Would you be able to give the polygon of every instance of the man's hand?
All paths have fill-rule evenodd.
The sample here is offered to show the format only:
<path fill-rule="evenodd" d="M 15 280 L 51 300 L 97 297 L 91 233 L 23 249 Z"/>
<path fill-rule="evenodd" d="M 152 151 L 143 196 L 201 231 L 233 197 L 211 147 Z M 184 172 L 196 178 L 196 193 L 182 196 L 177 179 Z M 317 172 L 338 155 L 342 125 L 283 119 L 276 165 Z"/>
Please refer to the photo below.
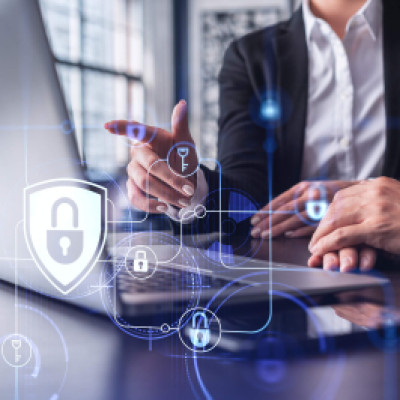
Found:
<path fill-rule="evenodd" d="M 330 206 L 326 215 L 314 235 L 310 243 L 310 250 L 314 256 L 319 256 L 348 247 L 365 245 L 397 255 L 400 255 L 400 182 L 387 178 L 380 178 L 372 181 L 367 181 L 341 191 L 336 194 L 333 202 Z"/>
<path fill-rule="evenodd" d="M 364 272 L 368 271 L 374 268 L 376 262 L 377 254 L 376 250 L 368 247 L 363 247 L 359 249 L 355 248 L 346 248 L 339 250 L 341 251 L 327 253 L 322 256 L 318 255 L 313 255 L 308 262 L 309 267 L 316 268 L 322 265 L 324 270 L 332 271 L 335 270 L 339 270 L 342 272 L 350 272 L 359 269 Z"/>
<path fill-rule="evenodd" d="M 395 321 L 396 325 L 400 322 L 400 313 L 391 307 L 386 307 L 378 304 L 363 302 L 362 303 L 358 302 L 347 304 L 341 304 L 333 305 L 332 307 L 338 316 L 351 322 L 354 324 L 371 329 L 376 329 L 387 326 L 388 318 Z"/>
<path fill-rule="evenodd" d="M 182 142 L 194 144 L 189 128 L 187 106 L 182 100 L 175 108 L 172 115 L 172 133 L 150 126 L 146 126 L 130 121 L 112 121 L 105 124 L 105 128 L 111 133 L 130 137 L 129 132 L 134 127 L 144 134 L 136 136 L 131 148 L 131 160 L 127 168 L 128 178 L 127 185 L 128 195 L 132 203 L 136 208 L 153 213 L 163 213 L 167 211 L 166 203 L 181 208 L 188 206 L 196 188 L 196 177 L 184 178 L 170 170 L 179 171 L 182 166 L 182 159 L 176 154 L 172 154 L 169 160 L 170 168 L 165 161 L 170 150 L 175 144 Z M 191 150 L 189 155 L 184 162 L 191 168 L 198 163 L 196 152 Z"/>
<path fill-rule="evenodd" d="M 320 196 L 319 186 L 325 187 L 326 199 L 329 203 L 337 191 L 353 185 L 357 183 L 352 181 L 328 181 L 326 182 L 302 182 L 296 185 L 276 198 L 262 209 L 259 213 L 254 216 L 251 221 L 253 228 L 251 233 L 254 238 L 262 237 L 264 239 L 271 237 L 276 237 L 284 234 L 288 237 L 293 238 L 308 236 L 312 234 L 315 230 L 315 226 L 310 226 L 305 223 L 308 219 L 306 211 L 306 205 L 308 200 L 318 200 Z M 271 215 L 271 224 L 272 228 L 270 231 L 270 213 Z M 303 220 L 297 215 L 301 214 Z"/>

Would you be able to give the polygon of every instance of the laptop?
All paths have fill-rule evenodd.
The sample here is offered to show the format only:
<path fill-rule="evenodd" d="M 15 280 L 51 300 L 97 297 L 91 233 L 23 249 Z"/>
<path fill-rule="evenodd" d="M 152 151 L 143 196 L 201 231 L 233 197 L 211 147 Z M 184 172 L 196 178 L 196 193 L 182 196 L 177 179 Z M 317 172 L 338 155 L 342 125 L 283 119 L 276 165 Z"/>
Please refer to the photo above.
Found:
<path fill-rule="evenodd" d="M 73 129 L 64 99 L 37 0 L 1 0 L 0 5 L 0 47 L 2 54 L 0 61 L 0 132 L 1 136 L 0 163 L 0 279 L 5 281 L 81 307 L 110 315 L 123 326 L 131 326 L 138 315 L 168 315 L 175 321 L 185 310 L 215 303 L 220 295 L 236 304 L 259 303 L 269 304 L 273 282 L 278 283 L 281 291 L 307 295 L 329 293 L 344 290 L 384 285 L 387 280 L 365 275 L 336 274 L 294 265 L 280 264 L 248 257 L 222 254 L 218 244 L 219 236 L 206 235 L 203 241 L 217 243 L 214 247 L 203 248 L 184 245 L 182 239 L 167 232 L 116 232 L 117 227 L 110 222 L 108 239 L 103 253 L 81 285 L 67 295 L 61 294 L 40 272 L 28 249 L 23 232 L 24 208 L 24 191 L 26 187 L 45 181 L 66 178 L 87 181 L 85 167 L 81 161 Z M 133 247 L 146 245 L 156 256 L 160 265 L 150 279 L 137 279 L 128 272 L 137 258 L 127 255 Z M 160 328 L 173 325 L 172 321 L 160 320 Z"/>

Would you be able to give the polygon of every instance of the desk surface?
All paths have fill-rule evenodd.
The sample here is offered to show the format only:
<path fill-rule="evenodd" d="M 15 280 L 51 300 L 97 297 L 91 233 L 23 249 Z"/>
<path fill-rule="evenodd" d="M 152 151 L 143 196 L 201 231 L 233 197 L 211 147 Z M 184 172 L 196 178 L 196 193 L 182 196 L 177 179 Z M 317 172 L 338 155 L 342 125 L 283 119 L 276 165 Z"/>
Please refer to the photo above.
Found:
<path fill-rule="evenodd" d="M 233 335 L 229 338 L 234 343 L 243 344 L 243 348 L 233 352 L 221 349 L 196 357 L 183 347 L 177 335 L 155 341 L 142 340 L 130 337 L 119 330 L 108 318 L 92 314 L 21 290 L 19 294 L 19 331 L 28 333 L 35 346 L 32 362 L 17 371 L 6 365 L 0 358 L 0 396 L 2 400 L 16 399 L 15 388 L 17 383 L 19 399 L 83 399 L 87 400 L 136 399 L 291 399 L 398 399 L 399 355 L 393 338 L 398 334 L 395 329 L 365 334 L 361 328 L 355 333 L 330 340 L 328 350 L 298 342 L 292 334 L 296 330 L 298 314 L 278 313 L 268 335 Z M 342 304 L 338 302 L 335 310 L 331 309 L 335 327 L 349 327 L 349 319 L 365 326 L 365 319 L 370 319 L 371 303 L 382 303 L 381 293 L 375 291 L 341 294 Z M 0 334 L 2 338 L 13 332 L 15 308 L 13 287 L 2 283 L 0 293 Z M 276 257 L 280 261 L 304 263 L 307 256 L 306 242 L 281 240 L 274 244 Z M 289 339 L 267 348 L 262 356 L 257 356 L 257 346 L 252 349 L 251 344 L 271 340 L 275 334 Z M 390 276 L 397 291 L 400 274 L 392 272 Z M 268 247 L 264 246 L 258 253 L 261 258 L 267 255 Z"/>

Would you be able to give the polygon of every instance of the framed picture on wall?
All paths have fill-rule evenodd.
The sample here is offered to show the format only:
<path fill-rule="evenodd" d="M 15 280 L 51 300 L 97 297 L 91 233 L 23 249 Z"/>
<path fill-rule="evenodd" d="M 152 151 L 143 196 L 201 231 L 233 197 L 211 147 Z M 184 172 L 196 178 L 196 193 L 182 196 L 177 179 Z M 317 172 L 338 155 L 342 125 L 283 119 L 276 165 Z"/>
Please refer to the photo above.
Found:
<path fill-rule="evenodd" d="M 218 102 L 219 97 L 218 76 L 226 49 L 233 40 L 250 32 L 276 23 L 290 16 L 293 4 L 293 0 L 189 0 L 189 97 L 191 109 L 191 128 L 202 157 L 216 159 L 219 109 Z"/>

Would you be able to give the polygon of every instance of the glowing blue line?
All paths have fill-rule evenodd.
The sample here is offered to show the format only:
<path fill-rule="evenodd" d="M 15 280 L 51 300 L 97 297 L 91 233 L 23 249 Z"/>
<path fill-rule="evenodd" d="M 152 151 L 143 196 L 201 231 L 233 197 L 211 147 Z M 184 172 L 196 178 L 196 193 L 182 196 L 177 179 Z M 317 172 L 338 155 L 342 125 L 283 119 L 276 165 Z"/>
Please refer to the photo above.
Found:
<path fill-rule="evenodd" d="M 2 125 L 4 126 L 0 126 L 0 131 L 26 131 L 24 132 L 33 131 L 56 130 L 61 130 L 61 128 L 59 125 L 55 126 L 42 126 L 38 125 L 34 126 L 30 125 L 14 126 L 8 126 Z"/>
<path fill-rule="evenodd" d="M 15 400 L 18 400 L 19 398 L 19 392 L 18 388 L 19 384 L 19 371 L 18 373 L 19 368 L 15 368 L 15 385 L 14 394 Z"/>
<path fill-rule="evenodd" d="M 389 344 L 388 348 L 385 349 L 384 354 L 385 354 L 384 361 L 384 400 L 398 399 L 397 380 L 397 352 L 396 345 L 397 341 L 396 334 L 396 326 L 393 324 L 385 327 L 385 339 Z M 390 346 L 390 343 L 394 343 L 393 347 Z"/>
<path fill-rule="evenodd" d="M 240 282 L 245 279 L 267 273 L 265 272 L 254 272 L 254 273 L 246 275 L 242 277 L 236 278 L 235 280 L 231 281 L 226 285 L 219 290 L 210 300 L 205 308 L 209 309 L 211 305 L 216 299 L 222 293 L 227 289 L 236 283 Z M 260 329 L 256 331 L 235 331 L 235 333 L 252 334 L 256 334 L 264 330 L 268 326 L 271 321 L 272 317 L 272 310 L 271 291 L 269 294 L 269 317 L 266 324 Z M 226 298 L 224 300 L 219 306 L 216 310 L 215 315 L 222 306 L 227 301 L 237 293 L 249 287 L 260 285 L 260 283 L 255 284 L 246 286 L 237 290 L 237 291 L 233 293 Z M 265 282 L 265 285 L 271 281 L 269 279 L 269 282 Z"/>
<path fill-rule="evenodd" d="M 200 358 L 203 360 L 209 360 L 220 361 L 222 357 L 218 356 L 206 356 L 202 354 L 201 357 L 199 357 L 198 352 L 193 352 L 193 354 L 196 354 L 196 358 Z M 188 356 L 187 354 L 183 355 L 173 354 L 167 354 L 166 356 L 171 358 L 180 359 L 193 359 L 194 357 L 195 356 Z M 232 361 L 240 361 L 247 360 L 247 358 L 245 357 L 230 357 L 229 360 Z"/>
<path fill-rule="evenodd" d="M 309 312 L 309 310 L 306 305 L 295 297 L 291 295 L 275 290 L 271 290 L 270 294 L 270 298 L 272 298 L 272 294 L 277 294 L 288 299 L 292 301 L 301 307 L 311 318 L 316 327 L 319 334 L 320 340 L 322 336 L 320 333 L 321 329 L 318 321 L 313 314 Z M 236 282 L 249 278 L 260 275 L 265 273 L 257 272 L 240 277 L 230 282 L 218 291 L 209 302 L 206 307 L 208 309 L 218 296 L 226 289 L 230 287 Z M 242 287 L 232 293 L 221 302 L 215 311 L 216 314 L 221 307 L 231 298 L 236 294 L 246 289 L 264 284 L 267 284 L 272 281 L 262 283 L 256 283 Z M 257 334 L 265 330 L 268 326 L 271 321 L 272 317 L 272 301 L 270 301 L 270 314 L 268 320 L 265 325 L 261 328 L 255 331 L 228 331 L 232 333 L 243 334 Z M 273 285 L 279 285 L 290 289 L 296 292 L 303 297 L 309 301 L 313 305 L 317 305 L 311 298 L 300 291 L 296 288 L 282 283 L 276 283 Z M 324 351 L 326 350 L 326 346 L 324 346 Z"/>
<path fill-rule="evenodd" d="M 64 386 L 66 381 L 68 368 L 69 358 L 68 349 L 64 338 L 61 331 L 60 330 L 53 320 L 45 314 L 39 310 L 27 305 L 21 305 L 18 307 L 23 308 L 29 310 L 38 314 L 50 323 L 50 324 L 56 331 L 61 341 L 64 351 L 65 358 L 66 364 L 66 369 L 61 383 L 59 387 L 59 391 L 60 393 Z"/>
<path fill-rule="evenodd" d="M 319 339 L 320 349 L 324 354 L 327 348 L 325 338 L 322 334 L 319 323 L 315 316 L 311 313 L 306 305 L 298 299 L 291 295 L 290 294 L 278 291 L 274 291 L 274 293 L 288 299 L 292 301 L 301 307 L 307 314 L 312 320 L 315 326 L 318 333 Z M 194 353 L 193 358 L 193 362 L 198 382 L 202 391 L 205 396 L 207 400 L 212 400 L 211 396 L 205 387 L 204 383 L 200 375 L 198 364 L 197 359 L 198 361 L 197 353 Z M 289 287 L 290 286 L 282 284 L 280 285 Z M 237 291 L 243 290 L 242 288 Z M 240 333 L 239 331 L 234 333 Z M 294 287 L 293 289 L 297 291 Z M 226 299 L 224 302 L 228 300 Z"/>
<path fill-rule="evenodd" d="M 212 397 L 206 388 L 200 374 L 198 366 L 198 361 L 197 363 L 198 358 L 196 354 L 196 352 L 193 359 L 194 361 L 194 367 L 197 379 L 201 389 L 203 393 L 207 400 L 212 400 Z"/>
<path fill-rule="evenodd" d="M 296 215 L 298 214 L 294 211 L 272 211 L 274 210 L 269 211 L 243 210 L 207 210 L 207 213 L 229 213 L 227 212 L 238 214 L 242 213 L 243 214 L 255 214 L 259 215 L 261 214 L 272 215 L 276 214 L 289 215 Z"/>
<path fill-rule="evenodd" d="M 20 305 L 19 308 L 24 308 L 33 312 L 35 312 L 41 316 L 51 324 L 54 329 L 55 329 L 59 336 L 63 346 L 65 357 L 67 363 L 69 362 L 69 358 L 68 349 L 64 338 L 61 331 L 60 330 L 53 320 L 51 319 L 45 314 L 39 310 L 27 305 Z"/>
<path fill-rule="evenodd" d="M 196 399 L 198 399 L 199 398 L 197 392 L 190 374 L 189 368 L 188 357 L 184 356 L 186 357 L 182 357 L 185 359 L 185 365 L 186 373 L 189 383 L 190 386 L 193 394 L 195 395 Z"/>
<path fill-rule="evenodd" d="M 275 290 L 273 290 L 272 293 L 278 295 L 287 299 L 293 302 L 302 308 L 312 320 L 315 326 L 318 333 L 320 343 L 320 347 L 324 353 L 327 349 L 326 346 L 325 338 L 322 334 L 322 331 L 318 319 L 316 319 L 315 315 L 311 313 L 308 307 L 301 301 L 297 298 L 287 293 Z M 264 327 L 263 327 L 257 331 L 252 332 L 240 331 L 234 331 L 234 333 L 240 333 L 238 334 L 244 333 L 255 334 L 260 333 L 265 330 L 268 326 L 272 318 L 272 313 L 269 319 Z M 283 284 L 279 283 L 275 283 L 275 285 L 279 285 L 293 289 L 295 289 L 299 293 L 301 293 L 294 288 L 292 288 L 288 285 Z M 254 284 L 240 289 L 239 288 L 238 292 L 245 289 L 249 287 L 255 286 L 260 284 Z M 232 295 L 225 299 L 224 302 L 218 307 L 220 308 Z"/>

